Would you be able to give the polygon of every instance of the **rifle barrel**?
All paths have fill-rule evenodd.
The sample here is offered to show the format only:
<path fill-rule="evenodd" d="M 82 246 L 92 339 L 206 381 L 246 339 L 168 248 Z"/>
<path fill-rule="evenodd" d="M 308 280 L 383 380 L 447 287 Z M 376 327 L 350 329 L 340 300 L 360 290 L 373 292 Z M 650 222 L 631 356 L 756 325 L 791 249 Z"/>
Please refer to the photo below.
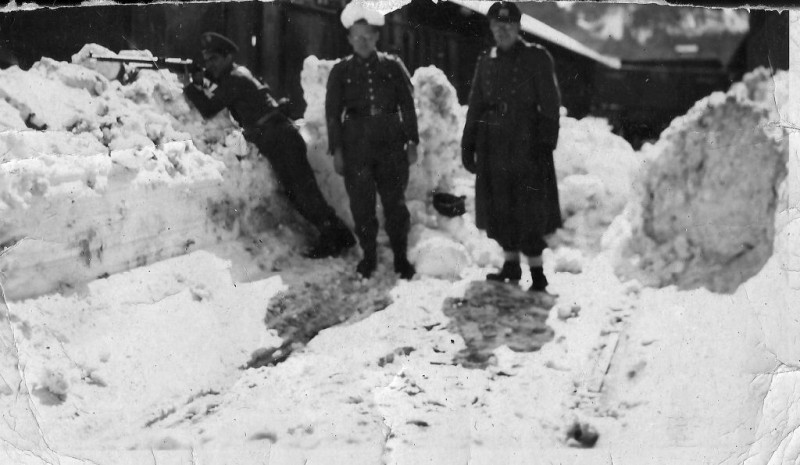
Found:
<path fill-rule="evenodd" d="M 104 61 L 124 63 L 145 64 L 156 67 L 160 66 L 167 66 L 171 65 L 176 66 L 189 66 L 193 64 L 193 60 L 189 59 L 185 59 L 166 57 L 141 58 L 131 57 L 123 57 L 101 56 L 90 54 L 90 57 L 99 61 Z"/>

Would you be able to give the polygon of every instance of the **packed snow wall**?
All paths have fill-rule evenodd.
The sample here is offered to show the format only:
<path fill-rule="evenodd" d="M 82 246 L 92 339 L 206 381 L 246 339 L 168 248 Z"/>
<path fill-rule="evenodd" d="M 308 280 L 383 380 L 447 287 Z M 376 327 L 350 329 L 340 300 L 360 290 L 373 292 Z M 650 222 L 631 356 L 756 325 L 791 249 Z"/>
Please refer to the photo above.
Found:
<path fill-rule="evenodd" d="M 700 101 L 685 115 L 674 120 L 657 143 L 642 150 L 648 163 L 639 180 L 637 197 L 605 235 L 606 245 L 618 252 L 617 271 L 624 276 L 635 277 L 649 285 L 657 286 L 676 285 L 682 288 L 704 287 L 717 292 L 731 292 L 761 269 L 772 254 L 776 217 L 782 182 L 786 176 L 788 157 L 788 134 L 780 124 L 781 112 L 779 106 L 788 100 L 788 77 L 785 71 L 773 76 L 763 69 L 751 73 L 725 93 L 717 92 Z"/>
<path fill-rule="evenodd" d="M 140 70 L 137 79 L 126 86 L 103 75 L 111 73 L 89 60 L 88 52 L 112 54 L 98 45 L 86 45 L 68 64 L 45 58 L 26 71 L 13 67 L 0 72 L 0 263 L 2 283 L 6 297 L 16 299 L 71 287 L 86 281 L 187 252 L 221 240 L 234 238 L 241 232 L 257 232 L 279 223 L 284 207 L 274 195 L 275 188 L 269 165 L 248 145 L 225 113 L 207 122 L 186 102 L 176 75 L 165 71 Z"/>

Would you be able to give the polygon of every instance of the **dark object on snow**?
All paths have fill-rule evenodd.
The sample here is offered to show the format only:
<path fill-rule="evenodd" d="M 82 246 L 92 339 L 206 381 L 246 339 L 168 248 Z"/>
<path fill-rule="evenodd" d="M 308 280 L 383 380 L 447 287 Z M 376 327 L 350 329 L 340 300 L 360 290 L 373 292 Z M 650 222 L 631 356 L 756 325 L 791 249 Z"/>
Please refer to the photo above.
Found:
<path fill-rule="evenodd" d="M 579 443 L 582 447 L 589 448 L 593 447 L 596 443 L 599 437 L 597 430 L 592 426 L 587 423 L 580 423 L 576 421 L 569 429 L 567 432 L 567 439 L 573 439 Z"/>
<path fill-rule="evenodd" d="M 433 194 L 433 206 L 441 215 L 448 217 L 455 217 L 463 215 L 466 211 L 465 202 L 466 196 L 457 196 L 446 193 L 438 192 Z"/>
<path fill-rule="evenodd" d="M 284 342 L 281 346 L 272 348 L 260 348 L 252 353 L 250 361 L 239 369 L 245 369 L 258 368 L 266 366 L 274 366 L 286 360 L 293 353 L 292 342 L 293 341 L 289 340 Z"/>

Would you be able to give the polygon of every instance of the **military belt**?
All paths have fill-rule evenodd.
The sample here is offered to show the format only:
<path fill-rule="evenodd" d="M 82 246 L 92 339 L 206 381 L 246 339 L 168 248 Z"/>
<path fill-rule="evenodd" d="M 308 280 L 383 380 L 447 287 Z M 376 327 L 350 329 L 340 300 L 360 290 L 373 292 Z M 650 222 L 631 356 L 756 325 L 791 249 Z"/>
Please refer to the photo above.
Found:
<path fill-rule="evenodd" d="M 486 111 L 489 112 L 496 112 L 500 114 L 500 115 L 504 115 L 508 114 L 509 107 L 507 102 L 498 102 L 488 105 Z"/>
<path fill-rule="evenodd" d="M 355 119 L 367 117 L 372 117 L 384 115 L 392 115 L 397 113 L 384 110 L 384 109 L 374 105 L 369 106 L 371 107 L 361 108 L 350 108 L 345 111 L 345 119 Z"/>
<path fill-rule="evenodd" d="M 271 111 L 263 116 L 253 124 L 254 127 L 261 127 L 269 123 L 273 123 L 278 122 L 278 118 L 284 116 L 279 110 L 275 109 L 274 111 Z"/>
<path fill-rule="evenodd" d="M 268 126 L 290 120 L 278 110 L 276 109 L 269 112 L 257 120 L 256 122 L 249 126 L 243 128 L 243 134 L 247 140 L 255 139 L 265 130 L 269 129 Z"/>

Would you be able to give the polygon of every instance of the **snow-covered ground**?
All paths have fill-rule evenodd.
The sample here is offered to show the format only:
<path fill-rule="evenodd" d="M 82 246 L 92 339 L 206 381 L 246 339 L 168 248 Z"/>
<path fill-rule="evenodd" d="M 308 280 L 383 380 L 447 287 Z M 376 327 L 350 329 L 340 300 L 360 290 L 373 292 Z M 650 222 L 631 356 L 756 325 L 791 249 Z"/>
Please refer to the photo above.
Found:
<path fill-rule="evenodd" d="M 490 345 L 516 330 L 493 317 L 452 318 L 476 293 L 488 303 L 499 295 L 475 285 L 501 259 L 500 250 L 475 229 L 470 211 L 463 218 L 446 219 L 431 209 L 429 192 L 434 188 L 467 195 L 472 210 L 472 179 L 460 168 L 457 143 L 464 114 L 442 72 L 426 67 L 413 74 L 423 145 L 408 194 L 414 220 L 411 255 L 421 273 L 412 282 L 395 280 L 385 258 L 372 281 L 355 280 L 356 250 L 342 258 L 309 262 L 296 253 L 308 231 L 276 193 L 271 172 L 224 114 L 206 123 L 184 102 L 174 75 L 144 71 L 132 85 L 122 85 L 89 68 L 88 46 L 68 64 L 45 59 L 29 71 L 0 70 L 0 226 L 0 271 L 7 302 L 3 309 L 0 402 L 3 406 L 1 463 L 221 463 L 378 463 L 401 464 L 436 463 L 796 463 L 800 454 L 798 379 L 800 325 L 794 307 L 800 299 L 800 192 L 797 149 L 775 123 L 794 125 L 800 118 L 786 96 L 799 74 L 751 75 L 748 93 L 740 87 L 700 103 L 651 147 L 636 153 L 601 120 L 562 118 L 562 137 L 555 155 L 565 223 L 544 259 L 556 303 L 531 304 L 526 298 L 502 317 L 534 318 L 542 348 L 523 352 L 517 344 Z M 695 226 L 724 240 L 732 239 L 728 223 L 713 220 L 652 226 L 648 217 L 700 202 L 723 191 L 730 195 L 715 201 L 739 222 L 766 217 L 770 225 L 752 233 L 759 256 L 737 268 L 742 284 L 716 294 L 713 277 L 730 256 L 719 252 L 711 263 Z M 321 103 L 330 62 L 308 58 L 302 78 L 309 106 L 301 126 L 323 193 L 347 217 L 344 189 L 327 156 Z M 713 176 L 682 184 L 677 175 L 698 161 L 714 164 Z M 595 447 L 585 448 L 568 434 L 576 423 L 600 433 Z M 476 364 L 460 363 L 472 347 L 479 334 L 492 356 Z M 292 321 L 330 321 L 331 314 L 342 321 L 334 326 L 291 331 Z M 289 355 L 266 364 L 253 361 L 279 347 Z M 753 157 L 768 176 L 750 176 L 747 183 L 729 184 L 753 172 Z M 695 279 L 685 287 L 676 266 L 692 267 Z M 669 187 L 663 200 L 649 202 L 654 185 Z M 714 150 L 721 141 L 733 141 L 749 150 Z M 712 129 L 693 140 L 702 121 Z M 762 126 L 740 128 L 744 117 Z M 720 155 L 738 157 L 723 167 Z"/>

